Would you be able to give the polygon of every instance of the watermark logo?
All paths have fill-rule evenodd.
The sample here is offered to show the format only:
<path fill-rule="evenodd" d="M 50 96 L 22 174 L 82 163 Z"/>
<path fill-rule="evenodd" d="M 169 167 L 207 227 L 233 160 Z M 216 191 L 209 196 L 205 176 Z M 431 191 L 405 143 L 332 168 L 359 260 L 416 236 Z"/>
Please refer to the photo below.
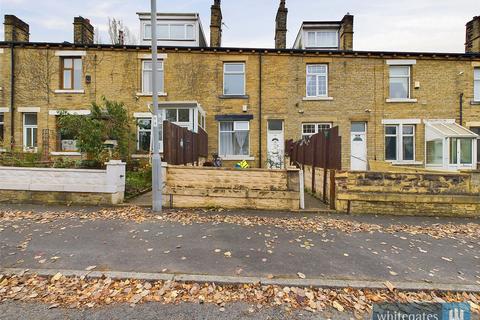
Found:
<path fill-rule="evenodd" d="M 467 303 L 382 303 L 380 304 L 374 304 L 372 318 L 374 320 L 471 320 L 470 305 Z"/>

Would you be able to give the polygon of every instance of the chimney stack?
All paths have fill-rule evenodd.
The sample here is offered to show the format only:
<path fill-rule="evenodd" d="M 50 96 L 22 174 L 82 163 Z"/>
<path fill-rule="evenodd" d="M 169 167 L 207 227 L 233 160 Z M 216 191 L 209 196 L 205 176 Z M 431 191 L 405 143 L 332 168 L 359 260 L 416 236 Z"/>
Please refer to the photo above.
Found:
<path fill-rule="evenodd" d="M 285 0 L 281 0 L 280 5 L 278 9 L 276 17 L 275 40 L 275 48 L 278 49 L 285 49 L 286 47 L 287 25 L 287 20 L 288 10 L 286 7 Z"/>
<path fill-rule="evenodd" d="M 353 30 L 354 16 L 347 13 L 343 18 L 341 21 L 340 34 L 340 50 L 353 50 Z"/>
<path fill-rule="evenodd" d="M 472 20 L 467 23 L 466 28 L 466 35 L 465 52 L 468 53 L 480 53 L 480 16 L 475 16 Z"/>
<path fill-rule="evenodd" d="M 119 30 L 118 33 L 118 44 L 120 45 L 124 45 L 125 41 L 124 32 L 123 30 Z"/>
<path fill-rule="evenodd" d="M 4 40 L 6 41 L 25 42 L 29 42 L 29 25 L 14 15 L 4 15 Z"/>
<path fill-rule="evenodd" d="M 214 4 L 211 7 L 211 14 L 210 37 L 210 46 L 213 47 L 221 47 L 222 33 L 222 19 L 221 4 L 221 0 L 214 0 Z"/>
<path fill-rule="evenodd" d="M 90 23 L 89 19 L 86 19 L 80 16 L 76 17 L 74 17 L 74 43 L 77 44 L 93 44 L 94 42 L 94 29 L 92 25 Z"/>

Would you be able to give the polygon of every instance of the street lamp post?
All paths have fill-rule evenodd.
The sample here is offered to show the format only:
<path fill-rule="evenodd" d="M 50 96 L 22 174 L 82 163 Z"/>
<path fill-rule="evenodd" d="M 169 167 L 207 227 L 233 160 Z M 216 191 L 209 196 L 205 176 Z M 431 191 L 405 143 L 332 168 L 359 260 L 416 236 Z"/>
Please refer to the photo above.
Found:
<path fill-rule="evenodd" d="M 157 17 L 156 0 L 151 0 L 151 32 L 152 64 L 152 92 L 153 104 L 152 127 L 153 148 L 152 165 L 152 208 L 154 212 L 162 213 L 162 197 L 163 181 L 161 164 L 159 142 L 159 122 L 161 119 L 159 116 L 158 103 L 157 62 L 157 37 L 156 33 L 157 21 Z"/>

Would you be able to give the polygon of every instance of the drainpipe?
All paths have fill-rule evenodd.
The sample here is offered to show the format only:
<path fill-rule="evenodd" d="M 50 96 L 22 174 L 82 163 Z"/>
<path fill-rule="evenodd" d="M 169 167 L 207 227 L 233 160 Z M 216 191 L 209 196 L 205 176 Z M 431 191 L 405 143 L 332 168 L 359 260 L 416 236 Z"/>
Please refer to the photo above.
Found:
<path fill-rule="evenodd" d="M 263 167 L 262 166 L 262 67 L 263 57 L 261 51 L 259 54 L 259 142 L 259 168 Z"/>
<path fill-rule="evenodd" d="M 462 93 L 460 93 L 459 98 L 460 113 L 459 118 L 461 127 L 462 125 L 463 127 L 463 98 L 464 94 Z"/>
<path fill-rule="evenodd" d="M 10 143 L 11 147 L 11 151 L 13 150 L 15 143 L 15 132 L 14 127 L 15 129 L 14 118 L 15 111 L 14 108 L 14 71 L 15 73 L 14 66 L 14 44 L 12 43 L 10 44 L 11 54 L 10 60 L 11 64 L 10 86 L 10 116 L 11 128 L 10 126 L 11 132 L 11 139 Z"/>

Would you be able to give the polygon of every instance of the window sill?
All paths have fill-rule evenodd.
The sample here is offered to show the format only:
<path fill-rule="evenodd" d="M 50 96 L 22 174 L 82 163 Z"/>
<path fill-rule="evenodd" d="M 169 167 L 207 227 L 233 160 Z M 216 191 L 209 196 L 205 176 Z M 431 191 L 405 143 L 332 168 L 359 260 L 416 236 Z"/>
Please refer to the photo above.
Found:
<path fill-rule="evenodd" d="M 470 104 L 473 105 L 480 105 L 480 101 L 472 100 L 471 100 Z"/>
<path fill-rule="evenodd" d="M 54 91 L 54 93 L 59 94 L 84 94 L 85 92 L 85 90 L 70 90 L 58 89 Z"/>
<path fill-rule="evenodd" d="M 333 99 L 333 97 L 303 97 L 302 101 L 332 101 Z"/>
<path fill-rule="evenodd" d="M 221 95 L 220 94 L 219 99 L 249 99 L 249 96 L 247 95 Z"/>
<path fill-rule="evenodd" d="M 386 99 L 386 102 L 389 103 L 416 103 L 418 102 L 417 99 L 412 99 L 408 98 L 406 99 L 400 98 L 402 99 Z"/>
<path fill-rule="evenodd" d="M 386 160 L 386 162 L 388 162 L 392 164 L 393 165 L 423 165 L 423 162 L 421 161 L 402 161 L 390 160 Z"/>
<path fill-rule="evenodd" d="M 152 97 L 152 93 L 148 93 L 138 92 L 136 94 L 137 97 Z M 167 96 L 167 93 L 163 92 L 161 92 L 157 94 L 159 95 L 157 96 L 163 97 Z"/>
<path fill-rule="evenodd" d="M 50 152 L 50 155 L 55 156 L 81 156 L 81 153 L 80 152 L 76 152 L 72 151 L 73 152 Z"/>
<path fill-rule="evenodd" d="M 226 156 L 219 156 L 222 160 L 227 161 L 239 161 L 243 160 L 250 161 L 254 161 L 255 159 L 254 157 L 250 156 L 243 156 L 230 155 Z"/>

